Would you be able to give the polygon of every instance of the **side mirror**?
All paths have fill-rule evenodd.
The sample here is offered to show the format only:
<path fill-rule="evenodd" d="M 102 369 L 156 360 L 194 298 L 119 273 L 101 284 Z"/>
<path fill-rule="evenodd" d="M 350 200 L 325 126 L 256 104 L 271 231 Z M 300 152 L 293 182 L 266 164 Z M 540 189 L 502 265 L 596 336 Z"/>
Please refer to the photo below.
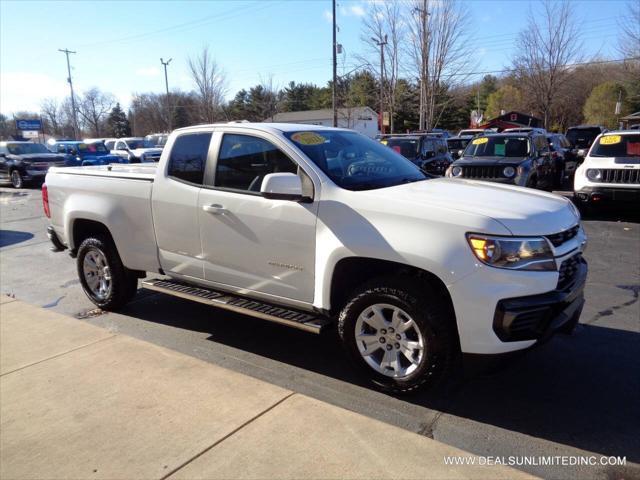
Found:
<path fill-rule="evenodd" d="M 260 192 L 264 198 L 271 199 L 299 201 L 303 200 L 302 186 L 302 182 L 299 176 L 293 173 L 272 173 L 265 176 L 262 182 Z"/>

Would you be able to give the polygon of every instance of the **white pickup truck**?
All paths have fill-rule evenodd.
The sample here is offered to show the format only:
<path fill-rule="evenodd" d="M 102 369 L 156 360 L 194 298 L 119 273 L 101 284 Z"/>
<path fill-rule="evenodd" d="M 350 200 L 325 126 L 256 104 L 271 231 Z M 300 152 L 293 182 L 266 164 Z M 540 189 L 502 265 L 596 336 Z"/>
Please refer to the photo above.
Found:
<path fill-rule="evenodd" d="M 135 295 L 139 279 L 155 273 L 141 283 L 142 287 L 314 332 L 336 323 L 341 341 L 354 360 L 378 387 L 403 393 L 435 382 L 449 373 L 461 355 L 496 355 L 527 349 L 557 331 L 571 332 L 581 313 L 587 266 L 581 254 L 586 242 L 577 209 L 564 197 L 525 188 L 459 179 L 431 178 L 394 150 L 352 131 L 307 125 L 231 123 L 184 128 L 172 132 L 158 164 L 50 169 L 43 190 L 44 209 L 51 222 L 48 233 L 57 250 L 68 249 L 77 260 L 78 277 L 86 294 L 100 309 L 119 309 Z"/>

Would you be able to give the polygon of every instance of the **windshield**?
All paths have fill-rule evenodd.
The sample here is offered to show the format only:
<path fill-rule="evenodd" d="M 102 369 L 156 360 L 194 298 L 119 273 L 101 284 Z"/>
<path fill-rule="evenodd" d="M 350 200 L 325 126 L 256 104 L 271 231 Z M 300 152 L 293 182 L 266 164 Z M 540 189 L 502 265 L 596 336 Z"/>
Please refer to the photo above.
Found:
<path fill-rule="evenodd" d="M 640 135 L 605 135 L 600 138 L 597 143 L 593 146 L 589 156 L 594 157 L 640 157 Z"/>
<path fill-rule="evenodd" d="M 365 190 L 381 188 L 407 183 L 424 180 L 428 178 L 418 167 L 392 149 L 355 132 L 343 131 L 320 131 L 288 132 L 284 134 L 301 150 L 337 185 L 348 190 Z"/>
<path fill-rule="evenodd" d="M 567 132 L 566 137 L 571 143 L 573 145 L 578 148 L 589 148 L 592 144 L 595 139 L 601 132 L 599 128 L 570 128 Z"/>
<path fill-rule="evenodd" d="M 132 150 L 140 148 L 153 148 L 155 145 L 152 144 L 145 139 L 129 139 L 131 140 L 126 140 L 127 146 Z"/>
<path fill-rule="evenodd" d="M 44 153 L 51 153 L 43 144 L 29 143 L 13 143 L 7 144 L 7 148 L 10 154 L 17 155 L 33 154 Z"/>
<path fill-rule="evenodd" d="M 450 139 L 448 140 L 447 141 L 449 150 L 455 150 L 455 151 L 464 149 L 468 144 L 470 140 L 468 139 Z"/>
<path fill-rule="evenodd" d="M 149 147 L 163 147 L 166 143 L 168 136 L 169 135 L 147 135 L 145 138 L 145 144 Z"/>
<path fill-rule="evenodd" d="M 410 159 L 414 159 L 418 153 L 419 145 L 419 140 L 414 138 L 388 138 L 387 141 L 387 146 L 391 148 L 405 157 Z"/>
<path fill-rule="evenodd" d="M 92 143 L 82 143 L 78 144 L 78 149 L 79 153 L 83 154 L 100 153 L 108 153 L 108 150 L 102 142 L 96 142 Z"/>
<path fill-rule="evenodd" d="M 468 144 L 464 152 L 464 156 L 477 157 L 523 157 L 527 156 L 530 150 L 529 143 L 529 139 L 525 137 L 499 136 L 491 137 L 480 137 L 473 140 Z"/>

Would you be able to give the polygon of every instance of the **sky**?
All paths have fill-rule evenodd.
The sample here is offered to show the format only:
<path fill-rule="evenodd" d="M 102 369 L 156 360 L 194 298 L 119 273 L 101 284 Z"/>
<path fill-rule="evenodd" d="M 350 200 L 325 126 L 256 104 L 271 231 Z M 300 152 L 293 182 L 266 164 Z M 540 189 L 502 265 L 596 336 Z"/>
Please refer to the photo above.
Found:
<path fill-rule="evenodd" d="M 54 1 L 0 0 L 0 112 L 7 114 L 22 110 L 37 111 L 43 99 L 49 97 L 63 98 L 68 95 L 66 56 L 57 50 L 66 48 L 78 52 L 70 56 L 74 88 L 78 93 L 94 87 L 113 94 L 126 108 L 133 93 L 164 92 L 164 74 L 160 59 L 172 59 L 168 71 L 170 89 L 192 90 L 194 86 L 188 74 L 187 58 L 196 56 L 206 45 L 226 74 L 229 99 L 241 88 L 248 88 L 272 77 L 274 86 L 283 87 L 290 81 L 307 82 L 323 85 L 331 78 L 331 0 L 199 0 L 167 1 Z M 530 10 L 538 7 L 538 1 L 462 0 L 464 10 L 469 17 L 469 37 L 477 47 L 474 51 L 477 72 L 492 71 L 508 68 L 518 32 L 525 26 Z M 604 58 L 619 58 L 616 48 L 618 18 L 625 12 L 626 0 L 574 0 L 586 55 Z M 338 43 L 343 44 L 344 54 L 339 57 L 338 75 L 359 66 L 358 55 L 366 51 L 363 41 L 363 18 L 373 0 L 340 0 L 337 7 Z"/>

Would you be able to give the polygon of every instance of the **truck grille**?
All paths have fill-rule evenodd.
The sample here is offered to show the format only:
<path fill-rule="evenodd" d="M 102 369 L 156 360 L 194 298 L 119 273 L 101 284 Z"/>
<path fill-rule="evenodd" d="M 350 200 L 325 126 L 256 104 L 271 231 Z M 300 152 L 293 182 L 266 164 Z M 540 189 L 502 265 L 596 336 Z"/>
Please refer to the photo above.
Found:
<path fill-rule="evenodd" d="M 601 169 L 602 178 L 596 182 L 598 183 L 630 184 L 640 184 L 640 169 Z"/>
<path fill-rule="evenodd" d="M 552 243 L 554 247 L 558 247 L 576 236 L 579 230 L 579 225 L 578 225 L 559 233 L 551 235 L 547 235 L 546 238 Z"/>
<path fill-rule="evenodd" d="M 571 285 L 575 279 L 576 275 L 578 272 L 580 264 L 583 262 L 582 255 L 579 253 L 562 262 L 559 271 L 559 275 L 557 287 L 558 290 L 562 290 Z"/>
<path fill-rule="evenodd" d="M 461 177 L 474 179 L 483 178 L 504 178 L 503 173 L 505 166 L 462 166 L 463 172 Z"/>

